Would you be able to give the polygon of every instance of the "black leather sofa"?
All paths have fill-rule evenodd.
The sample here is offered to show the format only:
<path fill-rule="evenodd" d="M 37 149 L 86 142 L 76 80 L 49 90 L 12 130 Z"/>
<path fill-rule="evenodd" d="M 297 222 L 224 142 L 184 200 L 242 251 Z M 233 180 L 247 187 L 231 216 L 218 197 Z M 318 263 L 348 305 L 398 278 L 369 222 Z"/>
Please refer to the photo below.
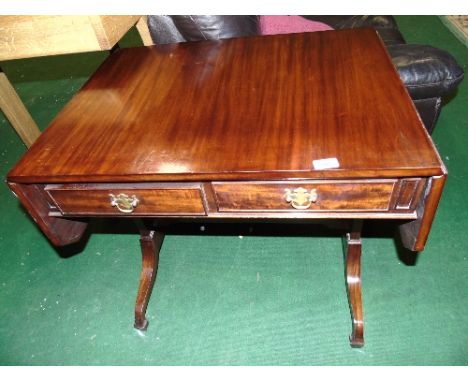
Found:
<path fill-rule="evenodd" d="M 412 44 L 406 44 L 394 18 L 390 16 L 312 16 L 308 15 L 303 17 L 310 20 L 322 22 L 335 29 L 371 27 L 377 30 L 385 45 L 399 74 L 411 97 L 427 130 L 432 133 L 440 112 L 443 98 L 454 92 L 464 76 L 463 70 L 449 53 L 440 49 L 428 45 Z M 260 34 L 258 16 L 216 16 L 212 15 L 196 16 L 171 16 L 159 15 L 148 17 L 148 24 L 151 36 L 155 44 L 162 44 L 188 41 L 211 40 Z"/>

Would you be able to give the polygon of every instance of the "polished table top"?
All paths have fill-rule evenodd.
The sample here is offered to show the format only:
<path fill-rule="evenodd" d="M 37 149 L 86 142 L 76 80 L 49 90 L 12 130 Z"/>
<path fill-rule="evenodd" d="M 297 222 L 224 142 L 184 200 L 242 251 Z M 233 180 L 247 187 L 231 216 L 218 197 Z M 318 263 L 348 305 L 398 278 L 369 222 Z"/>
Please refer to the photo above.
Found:
<path fill-rule="evenodd" d="M 369 29 L 268 36 L 123 49 L 111 55 L 51 124 L 7 177 L 11 182 L 84 182 L 277 179 L 284 178 L 344 178 L 426 176 L 442 175 L 444 167 L 427 133 L 376 32 Z M 324 166 L 315 160 L 337 158 Z"/>

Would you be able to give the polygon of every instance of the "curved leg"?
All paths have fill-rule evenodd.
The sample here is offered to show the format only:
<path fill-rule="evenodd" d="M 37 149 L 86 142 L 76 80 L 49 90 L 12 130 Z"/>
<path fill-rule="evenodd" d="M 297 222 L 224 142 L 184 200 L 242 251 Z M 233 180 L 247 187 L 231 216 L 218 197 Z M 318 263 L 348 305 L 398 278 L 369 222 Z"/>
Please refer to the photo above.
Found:
<path fill-rule="evenodd" d="M 362 221 L 354 221 L 351 233 L 347 233 L 346 264 L 346 280 L 350 307 L 352 319 L 352 333 L 350 337 L 350 343 L 352 347 L 362 347 L 364 344 L 364 326 L 361 287 L 361 254 L 362 250 L 361 239 L 361 233 Z"/>
<path fill-rule="evenodd" d="M 160 249 L 164 238 L 164 234 L 151 230 L 142 230 L 141 233 L 140 242 L 142 254 L 142 268 L 139 287 L 136 301 L 135 312 L 135 319 L 134 328 L 141 330 L 147 330 L 148 322 L 145 315 L 147 307 L 153 287 L 158 267 Z"/>

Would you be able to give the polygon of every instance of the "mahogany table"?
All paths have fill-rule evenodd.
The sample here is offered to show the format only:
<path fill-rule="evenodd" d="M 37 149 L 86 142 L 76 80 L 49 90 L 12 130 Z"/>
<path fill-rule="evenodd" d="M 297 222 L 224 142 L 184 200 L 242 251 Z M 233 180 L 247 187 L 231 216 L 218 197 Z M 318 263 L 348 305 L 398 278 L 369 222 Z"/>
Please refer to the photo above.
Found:
<path fill-rule="evenodd" d="M 446 177 L 446 170 L 379 38 L 373 30 L 363 29 L 257 37 L 123 49 L 110 56 L 45 131 L 7 176 L 9 185 L 52 244 L 62 246 L 78 241 L 86 229 L 86 217 L 128 217 L 146 222 L 148 218 L 211 221 L 242 220 L 293 222 L 337 219 L 349 223 L 346 254 L 346 278 L 352 318 L 351 346 L 362 346 L 364 328 L 361 295 L 361 226 L 364 219 L 394 219 L 399 226 L 404 246 L 416 252 L 424 248 Z M 164 234 L 151 226 L 141 228 L 143 266 L 135 311 L 135 328 L 147 329 L 145 313 L 157 269 L 159 252 Z"/>

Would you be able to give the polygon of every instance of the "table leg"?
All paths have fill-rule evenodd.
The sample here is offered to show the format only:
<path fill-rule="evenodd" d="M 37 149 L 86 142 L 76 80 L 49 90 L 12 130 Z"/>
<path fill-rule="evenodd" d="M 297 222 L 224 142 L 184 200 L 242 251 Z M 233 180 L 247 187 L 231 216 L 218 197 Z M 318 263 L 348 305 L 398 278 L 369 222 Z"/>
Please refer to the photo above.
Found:
<path fill-rule="evenodd" d="M 12 126 L 28 148 L 35 141 L 41 133 L 39 129 L 24 105 L 13 87 L 6 76 L 0 69 L 0 108 L 4 113 L 6 117 L 10 122 Z"/>
<path fill-rule="evenodd" d="M 146 330 L 148 323 L 145 315 L 148 303 L 150 298 L 154 283 L 158 267 L 160 249 L 164 238 L 164 234 L 153 230 L 141 230 L 140 242 L 142 254 L 142 268 L 138 293 L 137 296 L 135 310 L 135 319 L 134 328 L 141 330 Z"/>
<path fill-rule="evenodd" d="M 353 221 L 351 232 L 346 235 L 346 282 L 347 286 L 349 303 L 352 317 L 352 333 L 350 337 L 350 343 L 352 347 L 362 347 L 364 344 L 364 326 L 361 289 L 361 256 L 362 248 L 361 241 L 362 219 Z"/>
<path fill-rule="evenodd" d="M 143 43 L 145 46 L 149 46 L 154 45 L 154 43 L 151 37 L 147 23 L 147 16 L 142 16 L 136 24 L 136 27 L 138 31 Z"/>

